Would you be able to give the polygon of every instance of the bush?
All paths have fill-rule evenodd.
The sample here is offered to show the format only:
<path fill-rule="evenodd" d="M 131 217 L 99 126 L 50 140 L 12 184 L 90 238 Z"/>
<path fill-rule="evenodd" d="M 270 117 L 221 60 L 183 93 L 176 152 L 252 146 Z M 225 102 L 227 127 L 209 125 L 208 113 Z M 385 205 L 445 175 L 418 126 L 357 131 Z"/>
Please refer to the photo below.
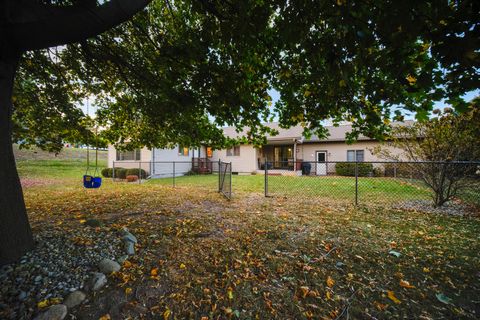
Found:
<path fill-rule="evenodd" d="M 105 168 L 101 170 L 101 173 L 103 177 L 107 178 L 111 178 L 113 173 L 113 169 L 111 168 Z"/>
<path fill-rule="evenodd" d="M 115 168 L 115 170 L 114 177 L 120 179 L 126 179 L 126 175 L 127 169 L 121 168 Z"/>
<path fill-rule="evenodd" d="M 133 182 L 138 181 L 138 176 L 136 175 L 127 175 L 126 178 L 127 182 Z"/>
<path fill-rule="evenodd" d="M 337 163 L 335 167 L 336 173 L 337 175 L 344 176 L 355 176 L 355 163 L 353 162 L 351 163 Z M 359 164 L 358 162 L 358 176 L 368 176 L 372 175 L 373 169 L 373 165 L 370 163 L 364 163 L 360 162 Z"/>
<path fill-rule="evenodd" d="M 131 168 L 126 170 L 126 176 L 137 176 L 138 178 L 145 179 L 147 176 L 146 171 L 142 169 L 138 168 Z"/>
<path fill-rule="evenodd" d="M 384 172 L 382 168 L 380 167 L 374 167 L 372 172 L 374 177 L 382 177 L 384 176 Z"/>

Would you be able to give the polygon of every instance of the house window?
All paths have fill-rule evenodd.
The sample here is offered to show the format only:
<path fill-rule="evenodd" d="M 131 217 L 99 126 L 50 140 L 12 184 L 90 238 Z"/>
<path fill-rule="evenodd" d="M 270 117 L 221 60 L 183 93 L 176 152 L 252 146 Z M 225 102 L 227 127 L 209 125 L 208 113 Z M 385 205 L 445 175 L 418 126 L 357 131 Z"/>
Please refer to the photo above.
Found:
<path fill-rule="evenodd" d="M 190 148 L 186 147 L 179 146 L 178 153 L 179 156 L 189 156 L 189 149 Z"/>
<path fill-rule="evenodd" d="M 119 161 L 140 161 L 141 158 L 140 157 L 141 154 L 140 149 L 134 149 L 136 150 L 126 151 L 116 151 L 116 160 Z"/>
<path fill-rule="evenodd" d="M 213 156 L 213 149 L 210 147 L 208 147 L 207 146 L 206 151 L 207 158 L 212 158 Z"/>
<path fill-rule="evenodd" d="M 364 160 L 364 150 L 348 150 L 347 153 L 347 161 L 351 162 L 355 162 L 355 161 L 359 162 L 363 162 Z"/>
<path fill-rule="evenodd" d="M 227 156 L 240 156 L 240 146 L 235 146 L 232 148 L 228 148 L 227 151 Z"/>

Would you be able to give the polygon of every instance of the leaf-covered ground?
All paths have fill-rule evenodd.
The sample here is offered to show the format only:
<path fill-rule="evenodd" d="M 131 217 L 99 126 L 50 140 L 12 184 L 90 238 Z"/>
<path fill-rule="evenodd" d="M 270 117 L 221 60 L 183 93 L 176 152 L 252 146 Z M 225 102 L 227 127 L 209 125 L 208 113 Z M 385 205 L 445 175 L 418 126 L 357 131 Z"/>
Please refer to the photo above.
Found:
<path fill-rule="evenodd" d="M 427 319 L 478 318 L 480 314 L 480 220 L 476 217 L 456 217 L 387 210 L 358 210 L 332 201 L 317 203 L 264 197 L 259 193 L 237 193 L 232 201 L 226 200 L 211 187 L 202 188 L 183 186 L 175 188 L 154 183 L 139 185 L 106 181 L 99 190 L 84 190 L 79 180 L 58 179 L 52 176 L 54 183 L 27 186 L 24 191 L 31 221 L 35 231 L 50 228 L 66 233 L 75 228 L 90 228 L 81 222 L 90 218 L 103 220 L 105 231 L 115 233 L 119 228 L 126 227 L 139 238 L 138 255 L 126 261 L 120 272 L 110 277 L 110 287 L 73 313 L 80 319 L 95 319 L 108 315 L 113 319 L 132 318 L 171 319 L 373 319 L 412 318 Z M 91 243 L 79 241 L 79 250 L 87 250 Z"/>

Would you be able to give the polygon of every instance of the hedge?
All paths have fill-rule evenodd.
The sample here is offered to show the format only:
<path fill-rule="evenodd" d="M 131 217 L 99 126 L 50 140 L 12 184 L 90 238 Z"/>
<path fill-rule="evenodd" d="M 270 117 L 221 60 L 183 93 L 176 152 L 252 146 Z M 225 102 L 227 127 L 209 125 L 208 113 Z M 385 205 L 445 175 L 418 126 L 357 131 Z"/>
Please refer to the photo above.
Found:
<path fill-rule="evenodd" d="M 107 178 L 111 178 L 113 173 L 113 169 L 111 168 L 105 168 L 101 170 L 101 173 L 103 177 Z"/>
<path fill-rule="evenodd" d="M 141 178 L 141 179 L 145 179 L 147 176 L 146 171 L 142 169 L 138 168 L 131 168 L 126 170 L 126 176 L 130 176 L 134 175 Z"/>
<path fill-rule="evenodd" d="M 335 167 L 336 173 L 337 175 L 344 176 L 355 176 L 355 163 L 353 162 L 351 163 L 337 163 Z M 358 176 L 371 176 L 373 171 L 373 165 L 370 163 L 365 163 L 359 162 L 358 165 Z"/>

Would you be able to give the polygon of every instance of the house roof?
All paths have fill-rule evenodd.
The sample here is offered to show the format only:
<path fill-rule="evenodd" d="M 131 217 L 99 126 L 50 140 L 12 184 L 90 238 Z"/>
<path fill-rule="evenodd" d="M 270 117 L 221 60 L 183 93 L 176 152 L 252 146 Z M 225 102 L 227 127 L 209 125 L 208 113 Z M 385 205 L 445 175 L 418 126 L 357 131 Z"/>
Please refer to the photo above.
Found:
<path fill-rule="evenodd" d="M 273 142 L 283 140 L 291 140 L 296 139 L 305 142 L 326 142 L 345 141 L 346 139 L 345 134 L 352 131 L 352 126 L 348 124 L 336 126 L 325 126 L 329 133 L 328 138 L 320 139 L 317 135 L 312 135 L 310 139 L 305 139 L 302 134 L 304 129 L 299 125 L 286 129 L 280 127 L 278 122 L 266 123 L 265 125 L 278 131 L 278 135 L 274 136 L 267 136 L 267 140 Z M 234 138 L 245 136 L 248 130 L 246 127 L 242 132 L 237 132 L 235 127 L 226 127 L 222 129 L 227 137 Z M 404 122 L 396 122 L 392 123 L 393 126 L 404 125 L 410 125 L 414 123 L 411 119 Z M 361 134 L 357 140 L 373 140 L 373 139 L 362 135 Z"/>

